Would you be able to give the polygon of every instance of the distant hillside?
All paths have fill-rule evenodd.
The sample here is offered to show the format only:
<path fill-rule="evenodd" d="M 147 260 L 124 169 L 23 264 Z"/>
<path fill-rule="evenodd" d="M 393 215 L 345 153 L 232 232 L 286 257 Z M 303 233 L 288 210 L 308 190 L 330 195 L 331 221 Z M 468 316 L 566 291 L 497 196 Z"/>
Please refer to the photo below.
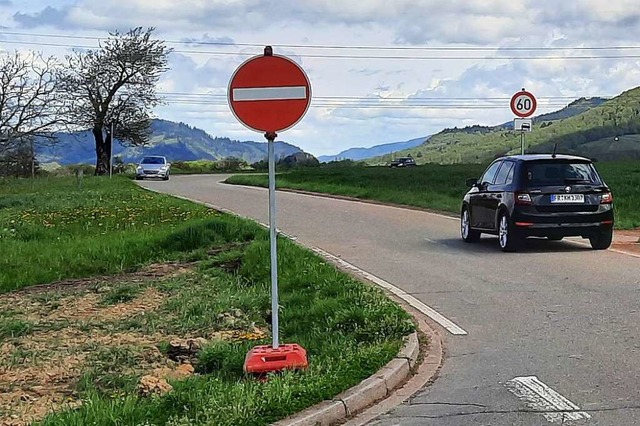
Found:
<path fill-rule="evenodd" d="M 567 106 L 558 111 L 537 116 L 533 118 L 534 125 L 544 124 L 549 122 L 556 121 L 572 117 L 581 114 L 590 109 L 601 105 L 607 101 L 607 99 L 595 97 L 593 98 L 581 98 L 572 102 Z M 489 133 L 494 131 L 509 130 L 513 129 L 513 120 L 496 126 L 488 126 L 474 125 L 459 129 L 457 127 L 443 130 L 441 133 L 456 133 L 460 132 L 472 134 L 483 133 Z"/>
<path fill-rule="evenodd" d="M 267 155 L 267 142 L 237 141 L 228 138 L 212 137 L 204 131 L 186 124 L 157 119 L 152 121 L 150 142 L 147 146 L 141 147 L 122 146 L 117 139 L 114 148 L 114 156 L 121 156 L 125 162 L 135 162 L 145 155 L 164 155 L 171 161 L 187 161 L 203 159 L 212 160 L 217 160 L 233 156 L 252 163 L 265 159 Z M 40 146 L 37 150 L 37 158 L 42 163 L 56 162 L 62 164 L 95 163 L 95 146 L 93 137 L 90 131 L 71 133 L 58 133 L 58 143 L 51 146 Z M 276 142 L 275 147 L 276 156 L 281 158 L 303 151 L 297 147 L 284 142 Z"/>
<path fill-rule="evenodd" d="M 540 123 L 551 121 L 555 121 L 570 118 L 583 113 L 591 109 L 599 106 L 607 102 L 607 99 L 597 97 L 593 98 L 585 98 L 583 97 L 571 103 L 566 107 L 558 111 L 538 116 L 534 118 L 534 125 Z"/>
<path fill-rule="evenodd" d="M 557 152 L 570 153 L 600 159 L 638 158 L 640 154 L 640 146 L 635 138 L 629 136 L 640 134 L 640 88 L 636 88 L 606 102 L 599 98 L 577 100 L 560 111 L 535 117 L 533 132 L 526 134 L 526 142 L 527 152 L 550 152 L 555 142 L 559 143 Z M 412 155 L 420 165 L 429 162 L 445 164 L 485 162 L 497 156 L 520 151 L 520 135 L 503 125 L 493 127 L 473 126 L 462 129 L 447 129 L 440 133 L 431 137 L 427 143 L 411 149 L 402 151 L 396 155 Z M 390 161 L 389 155 L 369 160 L 373 164 L 380 164 Z"/>
<path fill-rule="evenodd" d="M 363 160 L 415 147 L 424 143 L 429 137 L 423 137 L 403 142 L 390 143 L 378 145 L 368 148 L 361 147 L 357 148 L 351 148 L 334 155 L 321 156 L 317 158 L 321 162 L 328 162 L 330 161 L 347 159 L 356 161 Z"/>

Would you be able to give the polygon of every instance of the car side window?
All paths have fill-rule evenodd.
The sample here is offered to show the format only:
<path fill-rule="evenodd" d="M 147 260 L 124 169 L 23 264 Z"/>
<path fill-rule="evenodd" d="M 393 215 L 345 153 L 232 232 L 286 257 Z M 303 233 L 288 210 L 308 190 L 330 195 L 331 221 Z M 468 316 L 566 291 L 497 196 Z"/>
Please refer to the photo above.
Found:
<path fill-rule="evenodd" d="M 511 183 L 513 179 L 513 171 L 514 163 L 510 161 L 505 161 L 499 171 L 495 180 L 495 185 L 506 185 Z M 509 176 L 512 178 L 509 180 Z"/>
<path fill-rule="evenodd" d="M 494 181 L 499 168 L 502 163 L 502 161 L 496 161 L 496 162 L 489 166 L 489 167 L 485 172 L 481 178 L 479 182 L 482 184 L 492 184 Z"/>
<path fill-rule="evenodd" d="M 513 183 L 516 167 L 515 168 L 515 163 L 512 163 L 513 165 L 507 177 L 505 185 L 510 185 Z"/>

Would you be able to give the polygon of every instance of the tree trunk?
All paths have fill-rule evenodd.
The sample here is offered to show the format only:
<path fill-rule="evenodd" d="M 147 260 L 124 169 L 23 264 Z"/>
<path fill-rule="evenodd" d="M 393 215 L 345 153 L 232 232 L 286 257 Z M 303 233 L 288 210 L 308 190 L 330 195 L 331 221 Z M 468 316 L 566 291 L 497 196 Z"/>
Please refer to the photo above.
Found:
<path fill-rule="evenodd" d="M 110 148 L 109 146 L 110 142 L 110 138 L 109 136 L 105 139 L 102 126 L 96 125 L 92 131 L 95 140 L 96 154 L 96 166 L 95 175 L 104 175 L 108 174 L 110 165 Z"/>

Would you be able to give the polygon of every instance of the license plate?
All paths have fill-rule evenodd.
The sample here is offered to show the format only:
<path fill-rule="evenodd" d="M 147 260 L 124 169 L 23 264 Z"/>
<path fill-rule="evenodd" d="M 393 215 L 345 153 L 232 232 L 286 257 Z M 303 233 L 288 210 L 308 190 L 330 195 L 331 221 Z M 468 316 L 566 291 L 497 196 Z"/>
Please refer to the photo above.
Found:
<path fill-rule="evenodd" d="M 551 197 L 551 203 L 584 203 L 584 194 L 552 194 Z"/>

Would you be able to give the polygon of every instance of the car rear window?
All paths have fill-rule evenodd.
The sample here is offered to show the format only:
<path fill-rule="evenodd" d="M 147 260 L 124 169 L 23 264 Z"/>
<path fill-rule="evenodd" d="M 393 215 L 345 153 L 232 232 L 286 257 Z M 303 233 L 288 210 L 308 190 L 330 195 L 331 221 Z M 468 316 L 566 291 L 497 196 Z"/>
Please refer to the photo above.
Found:
<path fill-rule="evenodd" d="M 158 157 L 146 157 L 140 162 L 143 164 L 164 164 L 165 162 L 164 158 Z"/>
<path fill-rule="evenodd" d="M 583 162 L 561 161 L 538 162 L 527 163 L 524 168 L 525 174 L 524 178 L 526 185 L 530 187 L 545 186 L 558 186 L 572 184 L 601 184 L 603 183 L 592 164 Z"/>

